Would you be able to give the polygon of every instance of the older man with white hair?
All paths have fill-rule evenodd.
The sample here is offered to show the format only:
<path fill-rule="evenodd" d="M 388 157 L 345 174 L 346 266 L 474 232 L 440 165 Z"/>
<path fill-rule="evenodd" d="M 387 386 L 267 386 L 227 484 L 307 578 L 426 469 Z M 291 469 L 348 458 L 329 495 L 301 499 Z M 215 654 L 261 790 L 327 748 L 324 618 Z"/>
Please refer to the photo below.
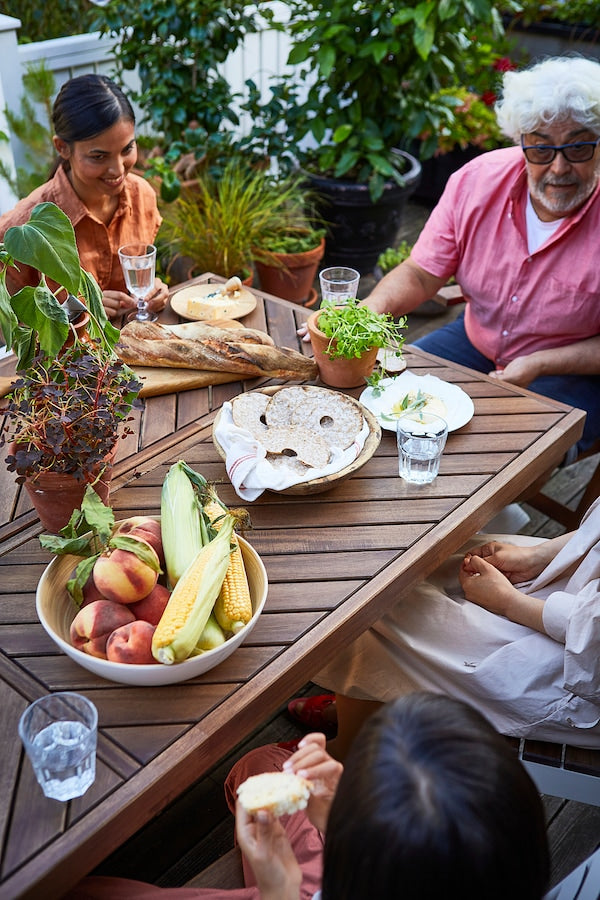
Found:
<path fill-rule="evenodd" d="M 600 437 L 600 275 L 599 252 L 600 220 L 600 63 L 575 56 L 546 59 L 526 70 L 505 72 L 502 97 L 495 107 L 500 128 L 518 145 L 482 154 L 452 176 L 408 258 L 381 281 L 365 301 L 373 309 L 403 315 L 434 295 L 454 275 L 467 301 L 465 311 L 454 321 L 418 340 L 415 344 L 432 353 L 588 411 L 585 430 L 576 450 L 585 451 Z"/>

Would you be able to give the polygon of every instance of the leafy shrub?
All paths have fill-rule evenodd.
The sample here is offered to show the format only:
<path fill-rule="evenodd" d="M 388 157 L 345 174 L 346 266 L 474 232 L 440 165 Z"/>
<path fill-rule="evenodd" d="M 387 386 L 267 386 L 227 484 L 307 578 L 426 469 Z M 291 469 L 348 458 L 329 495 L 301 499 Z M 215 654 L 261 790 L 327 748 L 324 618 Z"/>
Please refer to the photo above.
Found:
<path fill-rule="evenodd" d="M 2 13 L 20 19 L 22 24 L 18 32 L 18 43 L 36 42 L 83 33 L 94 30 L 94 21 L 98 15 L 98 11 L 89 0 L 46 0 L 42 3 L 38 2 L 24 2 L 24 0 L 5 0 L 2 4 Z"/>

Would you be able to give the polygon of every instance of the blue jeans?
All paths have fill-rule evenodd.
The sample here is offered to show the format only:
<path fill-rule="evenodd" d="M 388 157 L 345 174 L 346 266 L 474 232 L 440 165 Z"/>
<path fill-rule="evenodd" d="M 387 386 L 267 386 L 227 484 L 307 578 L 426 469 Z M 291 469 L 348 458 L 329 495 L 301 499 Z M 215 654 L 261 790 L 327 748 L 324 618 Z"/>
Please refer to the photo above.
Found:
<path fill-rule="evenodd" d="M 577 452 L 581 453 L 589 449 L 600 437 L 600 375 L 553 375 L 538 377 L 527 386 L 531 391 L 586 411 L 586 417 L 583 435 L 577 445 Z M 483 355 L 469 341 L 464 328 L 464 311 L 456 319 L 414 342 L 414 345 L 435 355 L 487 374 L 495 368 L 494 362 Z"/>

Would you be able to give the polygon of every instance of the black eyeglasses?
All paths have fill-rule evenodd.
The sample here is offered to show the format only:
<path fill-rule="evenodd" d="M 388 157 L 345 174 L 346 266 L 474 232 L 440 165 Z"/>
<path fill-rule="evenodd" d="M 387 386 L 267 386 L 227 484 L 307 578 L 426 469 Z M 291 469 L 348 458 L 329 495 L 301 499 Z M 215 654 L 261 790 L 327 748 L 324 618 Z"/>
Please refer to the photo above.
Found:
<path fill-rule="evenodd" d="M 593 141 L 584 141 L 559 145 L 558 146 L 541 144 L 537 145 L 525 146 L 523 136 L 521 138 L 521 146 L 527 160 L 532 164 L 547 165 L 551 163 L 555 158 L 557 153 L 561 152 L 566 160 L 571 163 L 582 163 L 591 160 L 594 155 L 597 146 L 600 141 L 600 137 Z"/>

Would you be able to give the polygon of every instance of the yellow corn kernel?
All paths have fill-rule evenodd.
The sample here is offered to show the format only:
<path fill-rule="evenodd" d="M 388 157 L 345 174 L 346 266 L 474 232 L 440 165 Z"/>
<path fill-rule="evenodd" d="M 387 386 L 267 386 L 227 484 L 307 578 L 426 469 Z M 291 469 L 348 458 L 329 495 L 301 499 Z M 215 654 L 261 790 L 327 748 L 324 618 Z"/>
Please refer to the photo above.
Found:
<path fill-rule="evenodd" d="M 193 651 L 208 620 L 228 570 L 231 552 L 230 544 L 235 518 L 226 514 L 217 536 L 202 548 L 178 581 L 154 633 L 152 643 L 152 654 L 158 662 L 169 664 L 187 659 Z"/>
<path fill-rule="evenodd" d="M 238 633 L 252 618 L 253 611 L 248 581 L 240 545 L 236 534 L 232 533 L 231 542 L 234 546 L 231 552 L 229 565 L 218 597 L 214 607 L 214 614 L 218 623 L 224 631 Z"/>

